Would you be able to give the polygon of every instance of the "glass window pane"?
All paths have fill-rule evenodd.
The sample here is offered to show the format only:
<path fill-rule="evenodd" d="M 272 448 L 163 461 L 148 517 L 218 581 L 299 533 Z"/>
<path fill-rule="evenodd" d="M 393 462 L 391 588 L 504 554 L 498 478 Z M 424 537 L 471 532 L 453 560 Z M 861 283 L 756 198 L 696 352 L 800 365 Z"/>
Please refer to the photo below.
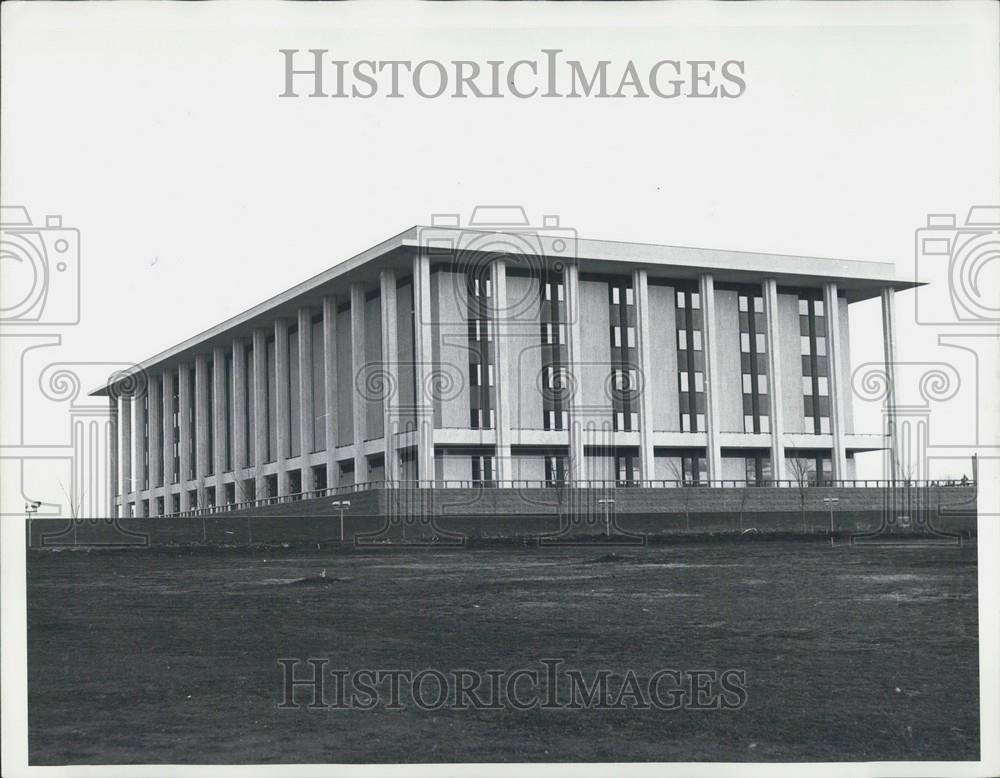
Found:
<path fill-rule="evenodd" d="M 626 305 L 634 305 L 634 290 L 630 287 L 626 289 Z"/>
<path fill-rule="evenodd" d="M 687 372 L 682 372 L 679 374 L 680 378 L 680 391 L 684 392 L 689 391 L 688 384 L 689 376 Z"/>
<path fill-rule="evenodd" d="M 761 354 L 766 354 L 766 338 L 765 334 L 761 333 L 756 333 L 755 340 L 756 349 L 756 353 Z"/>
<path fill-rule="evenodd" d="M 632 412 L 630 415 L 631 430 L 635 431 L 639 429 L 638 413 Z"/>
<path fill-rule="evenodd" d="M 818 300 L 814 302 L 814 310 L 816 316 L 824 316 L 824 305 L 823 301 Z"/>
<path fill-rule="evenodd" d="M 824 376 L 820 376 L 818 379 L 818 392 L 820 396 L 828 396 L 828 378 Z"/>
<path fill-rule="evenodd" d="M 812 416 L 804 416 L 804 432 L 807 434 L 813 434 L 815 428 L 814 424 L 814 420 Z"/>
<path fill-rule="evenodd" d="M 618 326 L 614 326 L 612 330 L 613 339 L 613 343 L 615 347 L 621 347 L 621 328 Z"/>
<path fill-rule="evenodd" d="M 691 419 L 690 414 L 686 413 L 681 414 L 681 421 L 682 431 L 691 431 Z"/>
<path fill-rule="evenodd" d="M 746 296 L 740 295 L 738 299 L 739 312 L 748 312 L 748 300 Z"/>
<path fill-rule="evenodd" d="M 800 336 L 800 354 L 804 356 L 811 354 L 810 340 L 808 336 Z"/>
<path fill-rule="evenodd" d="M 694 350 L 698 351 L 702 350 L 702 332 L 697 330 L 693 332 L 693 340 Z"/>
<path fill-rule="evenodd" d="M 821 336 L 817 336 L 816 341 L 816 352 L 818 356 L 826 356 L 826 338 Z"/>
<path fill-rule="evenodd" d="M 757 373 L 757 394 L 767 394 L 767 376 L 762 373 Z"/>
<path fill-rule="evenodd" d="M 627 327 L 626 331 L 627 335 L 627 346 L 630 348 L 634 348 L 636 344 L 635 333 L 635 327 Z"/>
<path fill-rule="evenodd" d="M 676 293 L 676 304 L 678 308 L 685 308 L 685 295 L 683 291 L 678 290 Z"/>
<path fill-rule="evenodd" d="M 742 376 L 743 392 L 746 394 L 751 394 L 753 390 L 752 383 L 752 376 L 748 374 L 743 374 Z"/>
<path fill-rule="evenodd" d="M 754 299 L 754 311 L 757 313 L 764 313 L 763 298 L 757 295 Z"/>
<path fill-rule="evenodd" d="M 705 415 L 701 413 L 696 414 L 696 421 L 698 431 L 703 431 L 706 429 L 705 422 Z"/>
<path fill-rule="evenodd" d="M 704 374 L 701 372 L 695 372 L 695 392 L 704 392 Z"/>
<path fill-rule="evenodd" d="M 691 307 L 694 309 L 700 309 L 700 294 L 696 292 L 690 294 L 691 302 Z"/>
<path fill-rule="evenodd" d="M 820 430 L 822 434 L 830 434 L 830 419 L 827 417 L 820 417 Z"/>
<path fill-rule="evenodd" d="M 765 415 L 762 415 L 759 420 L 761 433 L 769 433 L 770 431 L 769 417 Z"/>
<path fill-rule="evenodd" d="M 680 329 L 677 331 L 678 341 L 678 349 L 683 350 L 687 349 L 687 331 L 684 329 Z"/>
<path fill-rule="evenodd" d="M 620 301 L 620 292 L 618 286 L 612 286 L 612 304 L 618 305 Z"/>
<path fill-rule="evenodd" d="M 745 332 L 740 334 L 740 338 L 741 350 L 742 353 L 750 353 L 750 334 Z"/>

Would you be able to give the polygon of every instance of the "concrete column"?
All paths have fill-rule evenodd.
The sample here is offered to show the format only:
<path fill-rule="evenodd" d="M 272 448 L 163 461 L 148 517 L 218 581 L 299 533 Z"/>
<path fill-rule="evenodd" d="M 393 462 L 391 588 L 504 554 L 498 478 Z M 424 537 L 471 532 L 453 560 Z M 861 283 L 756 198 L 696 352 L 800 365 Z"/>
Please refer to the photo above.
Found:
<path fill-rule="evenodd" d="M 365 344 L 365 294 L 362 284 L 354 283 L 350 287 L 351 329 L 351 373 L 354 386 L 366 386 L 364 346 Z M 354 474 L 355 483 L 362 483 L 368 480 L 365 442 L 367 435 L 367 402 L 362 394 L 356 391 L 353 406 Z"/>
<path fill-rule="evenodd" d="M 109 472 L 107 517 L 116 519 L 119 515 L 117 500 L 119 477 L 119 402 L 114 388 L 109 395 L 109 408 L 110 416 L 108 432 Z"/>
<path fill-rule="evenodd" d="M 566 326 L 569 381 L 568 438 L 567 481 L 583 481 L 586 477 L 585 470 L 583 428 L 579 410 L 580 402 L 581 383 L 584 377 L 581 370 L 582 352 L 582 328 L 580 318 L 582 314 L 579 302 L 579 272 L 576 264 L 567 264 L 563 273 L 567 317 Z"/>
<path fill-rule="evenodd" d="M 211 432 L 211 414 L 209 406 L 208 391 L 209 382 L 208 371 L 208 355 L 200 354 L 195 357 L 195 388 L 194 411 L 195 447 L 195 475 L 197 483 L 197 503 L 199 509 L 207 507 L 207 500 L 206 479 L 209 473 L 209 436 Z"/>
<path fill-rule="evenodd" d="M 238 502 L 246 501 L 248 497 L 244 490 L 245 469 L 248 465 L 247 437 L 248 421 L 246 354 L 246 343 L 242 338 L 235 338 L 232 345 L 233 369 L 233 398 L 230 421 L 233 432 L 232 468 L 235 481 L 235 497 Z"/>
<path fill-rule="evenodd" d="M 432 318 L 430 263 L 426 247 L 419 247 L 415 253 L 413 269 L 415 387 L 415 418 L 418 429 L 417 478 L 422 481 L 434 481 L 434 455 L 433 376 L 434 370 L 431 322 Z"/>
<path fill-rule="evenodd" d="M 895 303 L 894 297 L 896 291 L 891 287 L 884 287 L 881 292 L 881 303 L 884 361 L 887 388 L 884 403 L 885 418 L 888 435 L 885 469 L 888 474 L 888 480 L 892 481 L 896 480 L 899 458 L 899 450 L 896 420 L 897 403 L 895 390 L 896 362 Z"/>
<path fill-rule="evenodd" d="M 786 471 L 784 451 L 784 426 L 782 396 L 782 375 L 781 348 L 777 283 L 777 279 L 765 279 L 762 286 L 765 311 L 768 363 L 768 406 L 770 421 L 770 453 L 772 465 L 772 477 L 780 481 L 786 479 Z"/>
<path fill-rule="evenodd" d="M 653 360 L 651 347 L 652 339 L 648 286 L 648 273 L 644 268 L 633 271 L 633 283 L 636 312 L 637 346 L 638 360 L 637 371 L 640 378 L 639 410 L 641 479 L 652 481 L 655 477 L 655 466 L 653 436 L 653 390 L 651 382 Z"/>
<path fill-rule="evenodd" d="M 131 494 L 135 490 L 133 479 L 132 403 L 131 397 L 123 395 L 120 400 L 121 454 L 122 458 L 121 475 L 121 486 L 122 516 L 128 518 L 130 514 L 127 503 L 135 501 Z"/>
<path fill-rule="evenodd" d="M 147 433 L 147 442 L 149 505 L 148 515 L 153 518 L 159 515 L 157 500 L 161 493 L 162 479 L 162 405 L 161 380 L 159 376 L 150 375 L 148 380 Z"/>
<path fill-rule="evenodd" d="M 145 487 L 144 477 L 146 442 L 146 426 L 144 402 L 147 390 L 141 387 L 135 396 L 134 409 L 135 416 L 133 441 L 134 445 L 134 455 L 133 462 L 134 466 L 133 485 L 135 504 L 135 515 L 138 519 L 146 516 L 142 503 L 142 493 Z"/>
<path fill-rule="evenodd" d="M 395 443 L 395 434 L 398 423 L 399 375 L 397 304 L 396 297 L 396 275 L 394 270 L 387 269 L 380 272 L 380 306 L 382 339 L 383 401 L 383 432 L 385 444 L 385 479 L 389 482 L 399 481 L 399 458 Z"/>
<path fill-rule="evenodd" d="M 174 469 L 173 452 L 175 442 L 173 418 L 174 413 L 173 382 L 174 372 L 169 369 L 165 369 L 161 376 L 162 416 L 162 456 L 164 513 L 172 513 L 171 495 L 173 487 Z"/>
<path fill-rule="evenodd" d="M 339 415 L 337 377 L 337 306 L 334 296 L 328 296 L 323 298 L 323 361 L 324 381 L 324 431 L 326 451 L 325 460 L 328 489 L 339 486 L 339 468 L 336 456 L 336 448 L 339 442 Z"/>
<path fill-rule="evenodd" d="M 225 505 L 224 474 L 226 470 L 226 458 L 228 427 L 226 417 L 226 373 L 227 349 L 223 346 L 217 346 L 213 350 L 212 443 L 214 481 L 216 488 L 216 505 Z"/>
<path fill-rule="evenodd" d="M 179 438 L 179 472 L 178 477 L 180 488 L 180 508 L 182 512 L 191 510 L 188 482 L 191 478 L 191 454 L 192 434 L 190 422 L 193 407 L 190 386 L 190 364 L 181 364 L 178 369 Z"/>
<path fill-rule="evenodd" d="M 836 283 L 829 282 L 824 284 L 824 318 L 826 325 L 827 358 L 829 377 L 831 428 L 833 443 L 831 454 L 832 476 L 833 480 L 840 480 L 846 477 L 847 470 L 845 440 L 845 419 L 844 392 L 848 385 L 843 376 L 840 357 L 841 347 L 839 320 L 839 309 Z"/>
<path fill-rule="evenodd" d="M 492 296 L 489 314 L 491 321 L 489 326 L 493 328 L 494 360 L 495 430 L 496 439 L 495 478 L 499 481 L 511 480 L 511 393 L 515 389 L 514 377 L 506 375 L 509 364 L 510 339 L 509 316 L 510 312 L 507 298 L 506 261 L 502 259 L 496 259 L 491 264 L 491 276 Z M 484 373 L 482 380 L 487 382 L 488 376 Z"/>
<path fill-rule="evenodd" d="M 278 496 L 285 496 L 289 494 L 289 485 L 287 471 L 287 460 L 290 454 L 290 369 L 289 360 L 288 323 L 280 318 L 274 324 L 275 346 L 275 389 L 276 439 L 277 450 L 275 458 L 277 466 Z"/>
<path fill-rule="evenodd" d="M 708 480 L 718 480 L 722 478 L 722 464 L 720 440 L 720 423 L 719 400 L 721 388 L 714 385 L 714 381 L 719 374 L 716 335 L 714 280 L 712 274 L 702 274 L 699 279 L 699 292 L 703 317 L 702 336 L 705 366 L 706 420 L 707 446 L 706 450 Z"/>
<path fill-rule="evenodd" d="M 315 447 L 314 430 L 313 363 L 312 311 L 308 308 L 299 308 L 297 315 L 298 339 L 299 405 L 299 418 L 301 475 L 302 491 L 309 491 L 313 489 L 310 456 Z"/>
<path fill-rule="evenodd" d="M 254 329 L 252 342 L 254 383 L 253 408 L 254 418 L 254 460 L 255 494 L 257 500 L 265 498 L 266 483 L 264 470 L 268 457 L 269 434 L 268 425 L 267 332 L 263 329 Z"/>

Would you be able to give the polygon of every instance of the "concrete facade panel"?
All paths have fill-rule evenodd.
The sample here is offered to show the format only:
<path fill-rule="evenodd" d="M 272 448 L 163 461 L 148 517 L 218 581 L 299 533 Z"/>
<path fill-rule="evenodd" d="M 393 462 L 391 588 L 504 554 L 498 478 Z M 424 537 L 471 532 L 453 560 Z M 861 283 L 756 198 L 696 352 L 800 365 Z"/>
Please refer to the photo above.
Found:
<path fill-rule="evenodd" d="M 782 374 L 782 405 L 784 416 L 784 430 L 786 434 L 804 433 L 804 412 L 802 386 L 802 365 L 800 348 L 798 296 L 788 294 L 779 294 L 778 299 L 779 316 L 778 321 L 781 350 Z"/>
<path fill-rule="evenodd" d="M 541 314 L 540 305 L 529 306 L 526 301 L 532 296 L 539 298 L 539 282 L 537 278 L 507 276 L 508 300 L 518 301 L 517 320 L 508 326 L 508 363 L 497 378 L 516 388 L 510 399 L 511 429 L 543 430 L 543 401 L 540 378 L 542 359 L 540 331 Z"/>
<path fill-rule="evenodd" d="M 339 437 L 338 444 L 342 446 L 352 444 L 354 440 L 353 425 L 353 409 L 355 398 L 354 378 L 351 362 L 351 317 L 349 308 L 337 313 L 337 323 L 336 334 L 338 361 L 337 368 L 338 422 Z"/>
<path fill-rule="evenodd" d="M 442 322 L 438 328 L 436 341 L 438 357 L 433 368 L 437 379 L 435 383 L 444 387 L 439 396 L 435 398 L 436 427 L 468 429 L 470 425 L 469 362 L 468 333 L 463 328 L 463 323 L 468 321 L 467 302 L 459 292 L 463 280 L 460 274 L 440 271 L 431 275 L 432 297 L 432 310 L 435 322 Z"/>
<path fill-rule="evenodd" d="M 413 323 L 413 286 L 411 282 L 397 287 L 397 317 L 398 379 L 396 412 L 399 423 L 399 431 L 414 429 L 415 417 L 413 411 L 415 400 L 414 338 Z"/>
<path fill-rule="evenodd" d="M 381 391 L 383 383 L 377 376 L 383 372 L 381 309 L 380 298 L 377 296 L 365 301 L 365 330 L 364 365 L 368 373 L 363 384 L 366 388 L 366 439 L 371 440 L 381 438 L 384 424 Z"/>
<path fill-rule="evenodd" d="M 586 426 L 593 421 L 600 428 L 611 422 L 613 410 L 609 389 L 610 369 L 610 315 L 608 297 L 608 283 L 601 281 L 580 281 L 581 365 L 574 366 L 578 391 L 581 398 L 580 422 Z"/>
<path fill-rule="evenodd" d="M 841 384 L 843 396 L 844 429 L 845 435 L 854 433 L 853 416 L 853 392 L 851 388 L 850 328 L 848 301 L 844 298 L 838 298 L 840 341 L 840 358 Z M 852 466 L 853 462 L 849 460 L 848 469 Z"/>
<path fill-rule="evenodd" d="M 653 395 L 653 421 L 654 431 L 680 431 L 677 367 L 676 314 L 675 288 L 667 286 L 649 285 L 649 298 L 651 338 L 651 364 L 645 367 L 645 375 Z"/>
<path fill-rule="evenodd" d="M 738 292 L 726 290 L 716 290 L 716 341 L 718 375 L 713 378 L 713 388 L 719 397 L 720 432 L 743 432 L 742 369 L 741 363 Z"/>

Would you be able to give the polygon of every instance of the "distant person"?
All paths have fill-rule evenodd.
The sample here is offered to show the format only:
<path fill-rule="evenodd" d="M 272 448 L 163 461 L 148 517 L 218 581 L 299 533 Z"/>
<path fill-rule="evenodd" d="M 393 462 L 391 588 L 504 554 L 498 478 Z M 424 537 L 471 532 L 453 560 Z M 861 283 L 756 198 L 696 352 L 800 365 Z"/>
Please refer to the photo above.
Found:
<path fill-rule="evenodd" d="M 960 482 L 961 486 L 967 486 L 969 482 L 967 477 L 964 473 L 963 475 Z"/>

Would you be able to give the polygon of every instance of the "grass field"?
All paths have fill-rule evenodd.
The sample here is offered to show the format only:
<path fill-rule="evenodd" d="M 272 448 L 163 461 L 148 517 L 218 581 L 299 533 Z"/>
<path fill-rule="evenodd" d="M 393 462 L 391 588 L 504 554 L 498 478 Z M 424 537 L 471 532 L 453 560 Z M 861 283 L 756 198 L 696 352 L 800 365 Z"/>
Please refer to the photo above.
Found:
<path fill-rule="evenodd" d="M 341 553 L 325 550 L 147 550 L 30 552 L 28 562 L 29 744 L 31 764 L 330 762 L 813 760 L 977 759 L 979 755 L 976 548 L 837 548 L 804 542 L 717 543 L 618 550 L 619 559 L 597 562 L 608 550 L 589 548 L 456 550 L 402 549 Z M 278 658 L 328 657 L 330 668 L 540 669 L 539 658 L 558 657 L 586 674 L 601 668 L 647 677 L 658 669 L 745 669 L 748 701 L 738 710 L 436 710 L 281 710 L 282 672 Z M 302 585 L 325 569 L 335 584 Z"/>

